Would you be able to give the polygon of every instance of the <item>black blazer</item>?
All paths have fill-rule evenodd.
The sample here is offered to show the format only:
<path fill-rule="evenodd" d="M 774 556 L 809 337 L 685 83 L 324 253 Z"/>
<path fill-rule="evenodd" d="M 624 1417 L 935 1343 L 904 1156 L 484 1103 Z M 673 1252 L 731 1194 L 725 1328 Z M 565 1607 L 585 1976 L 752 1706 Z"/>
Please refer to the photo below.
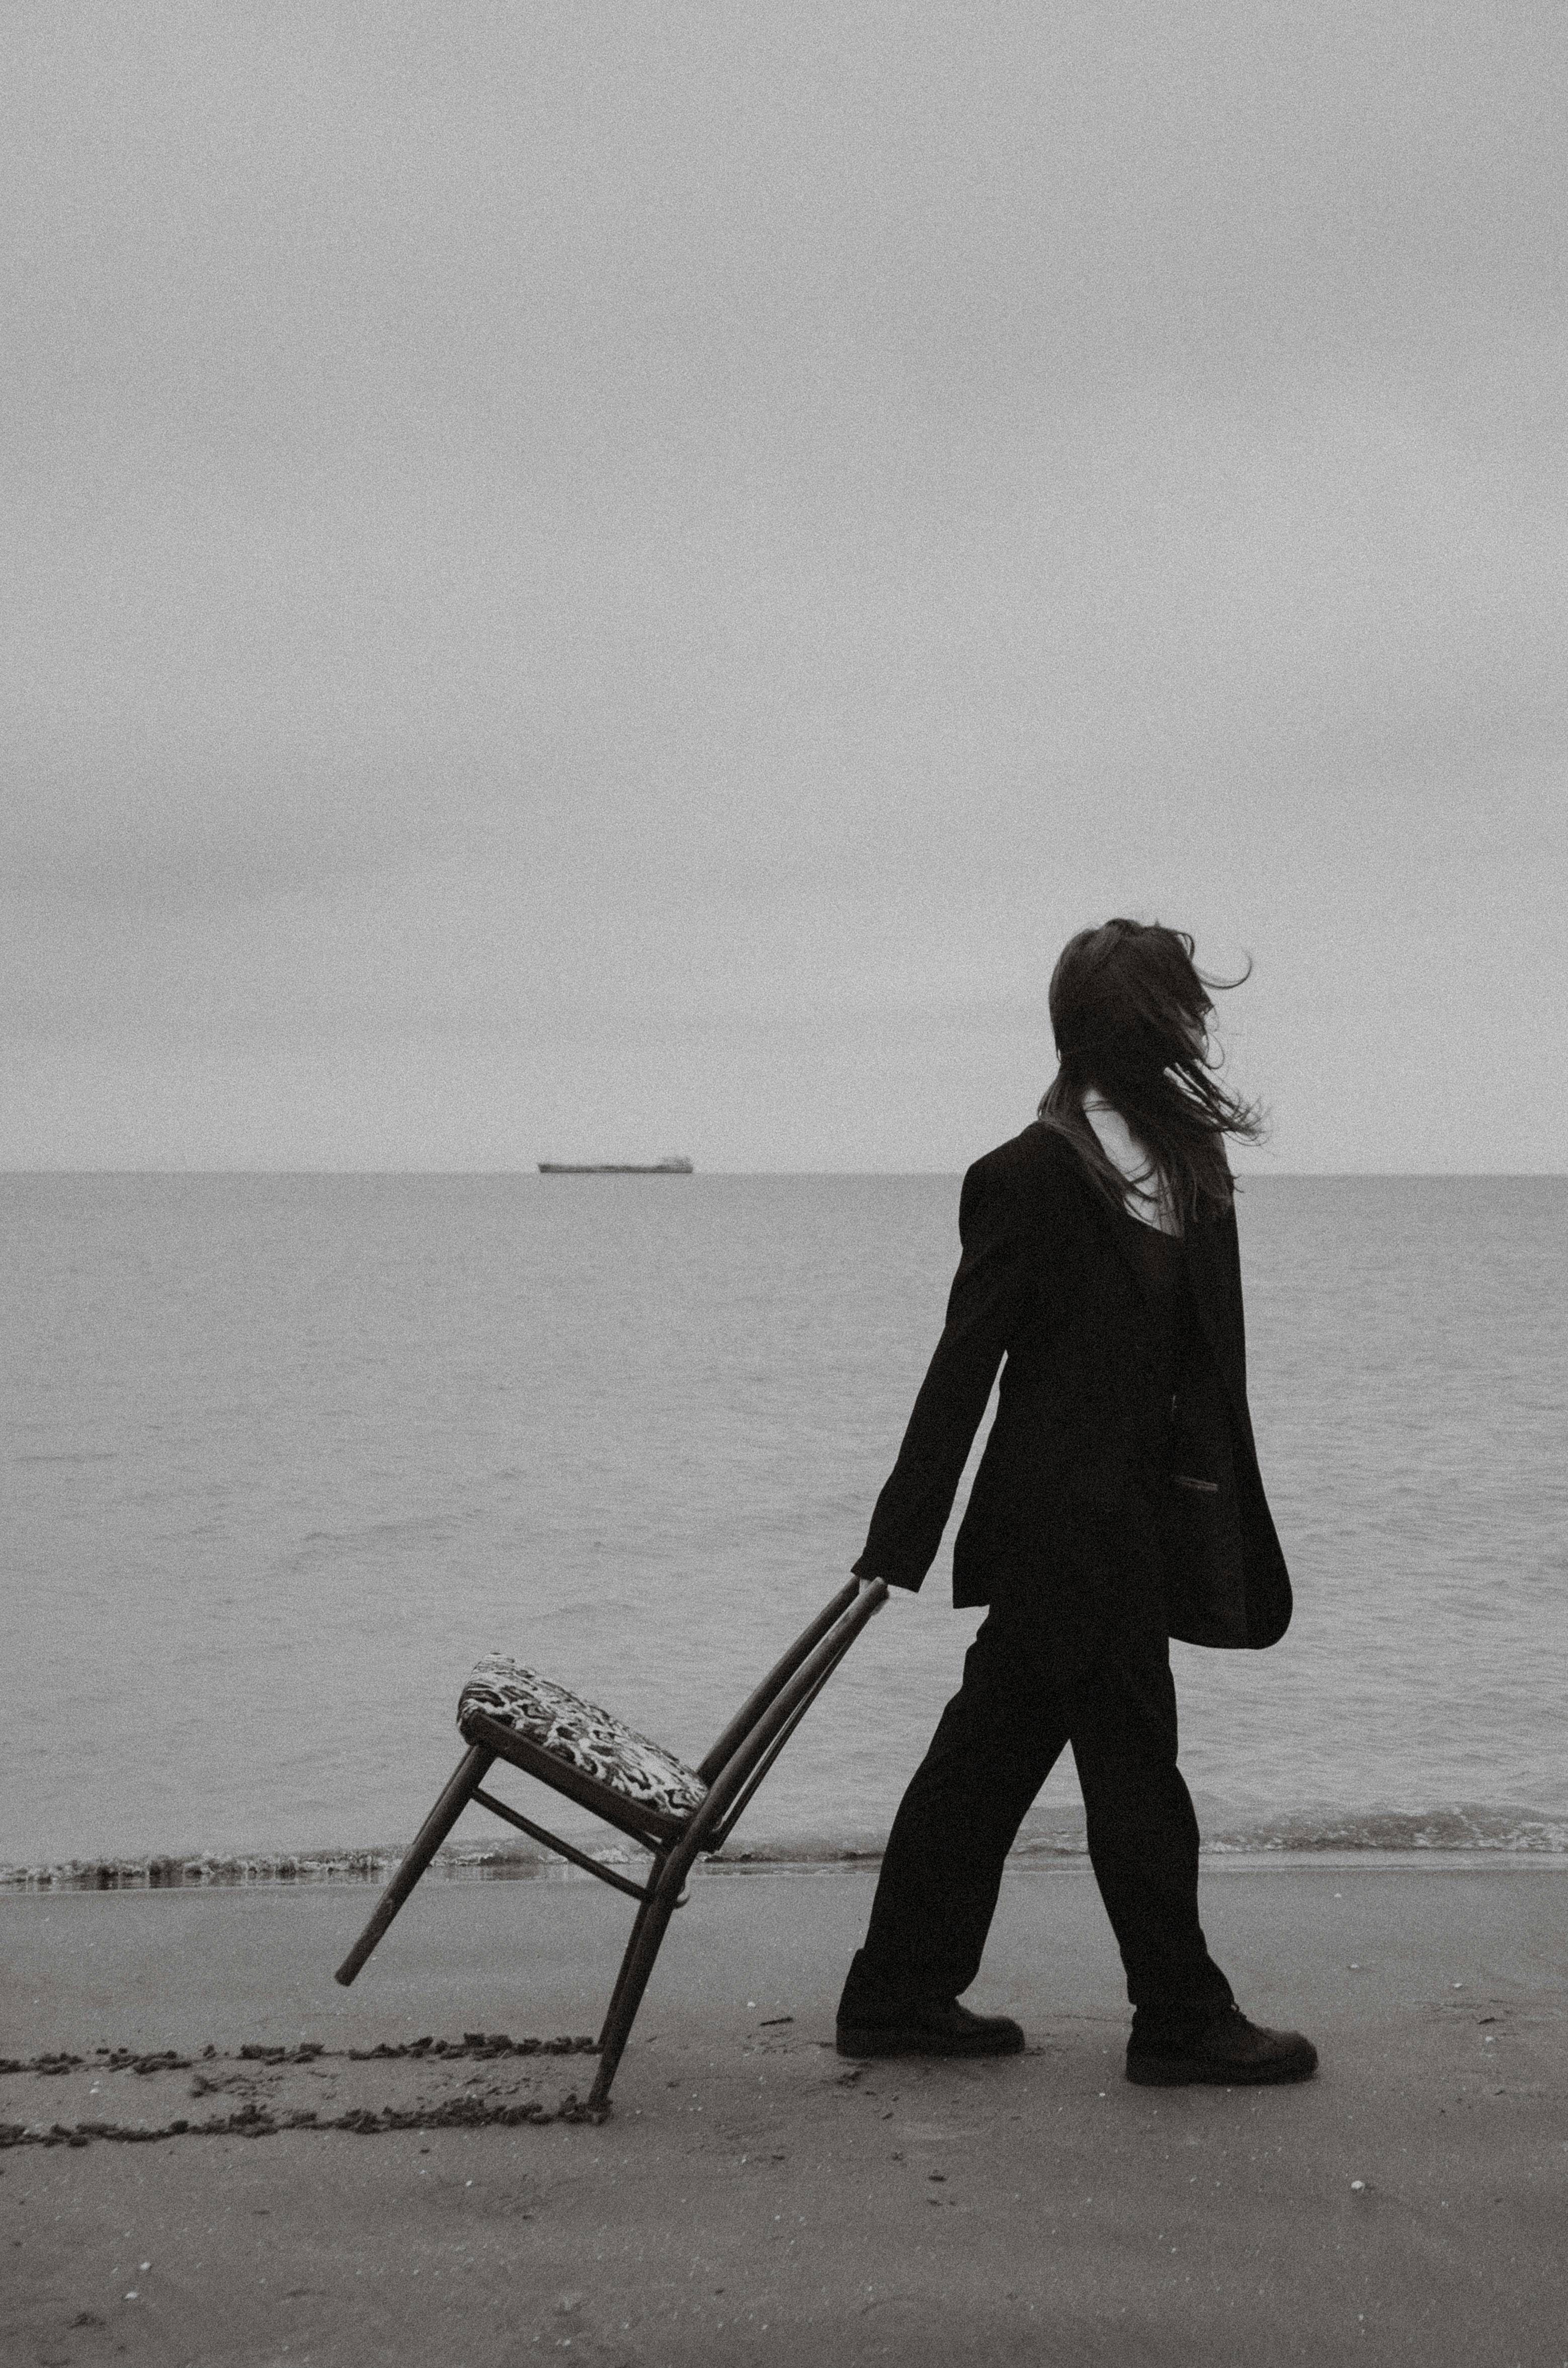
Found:
<path fill-rule="evenodd" d="M 1174 1437 L 1141 1319 L 1142 1283 L 1126 1219 L 1101 1198 L 1070 1142 L 1038 1121 L 978 1161 L 964 1177 L 960 1211 L 961 1254 L 940 1339 L 854 1571 L 917 1590 L 934 1560 L 970 1449 L 1001 1365 L 1000 1403 L 954 1548 L 955 1605 L 1008 1604 L 1040 1618 L 1060 1659 L 1070 1664 L 1099 1652 L 1108 1641 L 1159 1633 L 1214 1646 L 1269 1646 L 1284 1634 L 1291 1613 L 1290 1584 L 1260 1478 L 1246 1398 L 1243 1307 L 1235 1215 L 1215 1213 L 1189 1225 L 1182 1247 L 1196 1315 L 1178 1377 Z"/>

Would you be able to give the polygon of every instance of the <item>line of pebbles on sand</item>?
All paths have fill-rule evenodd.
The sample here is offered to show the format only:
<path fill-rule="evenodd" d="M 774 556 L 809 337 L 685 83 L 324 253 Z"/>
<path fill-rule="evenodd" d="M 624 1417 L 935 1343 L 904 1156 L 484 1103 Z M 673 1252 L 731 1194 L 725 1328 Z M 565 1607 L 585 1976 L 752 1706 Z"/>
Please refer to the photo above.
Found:
<path fill-rule="evenodd" d="M 278 2113 L 253 2100 L 229 2113 L 199 2121 L 178 2116 L 163 2124 L 120 2124 L 97 2119 L 43 2126 L 0 2120 L 0 2149 L 21 2146 L 85 2146 L 93 2142 L 147 2143 L 188 2136 L 263 2136 L 296 2129 L 380 2135 L 403 2130 L 603 2121 L 608 2109 L 589 2108 L 573 2091 L 552 2107 L 540 2101 L 494 2102 L 466 2095 L 414 2109 L 358 2107 L 335 2115 L 306 2108 Z M 0 2058 L 0 2074 L 66 2075 L 76 2070 L 128 2071 L 142 2076 L 181 2069 L 194 2071 L 193 2094 L 221 2086 L 202 2067 L 228 2063 L 262 2066 L 307 2066 L 333 2057 L 354 2062 L 408 2060 L 448 2063 L 540 2055 L 555 2056 L 597 2053 L 597 2041 L 588 2036 L 514 2039 L 506 2033 L 467 2032 L 460 2042 L 429 2037 L 363 2049 L 329 2049 L 320 2043 L 303 2043 L 293 2048 L 250 2043 L 230 2053 L 208 2044 L 196 2058 L 172 2051 L 148 2052 L 100 2047 L 89 2058 L 61 2050 L 28 2059 Z"/>

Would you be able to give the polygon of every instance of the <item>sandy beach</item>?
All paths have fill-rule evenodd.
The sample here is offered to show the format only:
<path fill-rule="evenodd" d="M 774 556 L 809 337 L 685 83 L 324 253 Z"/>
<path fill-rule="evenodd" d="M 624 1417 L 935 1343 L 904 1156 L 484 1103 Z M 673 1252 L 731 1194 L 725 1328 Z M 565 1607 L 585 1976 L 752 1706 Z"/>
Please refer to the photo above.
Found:
<path fill-rule="evenodd" d="M 366 1888 L 11 1896 L 2 1902 L 4 2001 L 0 2158 L 1 2348 L 8 2363 L 392 2362 L 491 2368 L 556 2354 L 615 2368 L 768 2359 L 835 2368 L 872 2362 L 1517 2362 L 1534 2368 L 1568 2360 L 1567 1868 L 1356 1861 L 1225 1866 L 1205 1875 L 1205 1925 L 1249 2012 L 1313 2033 L 1323 2074 L 1301 2089 L 1142 2091 L 1123 2081 L 1120 1973 L 1090 1875 L 1079 1866 L 1010 1874 L 975 2004 L 1021 2017 L 1029 2052 L 1002 2064 L 846 2066 L 829 2045 L 837 1985 L 869 1904 L 871 1870 L 704 1873 L 676 1926 L 602 2124 L 572 2117 L 589 2059 L 529 2045 L 594 2031 L 626 1930 L 623 1905 L 585 1883 L 427 1884 L 350 1993 L 330 1973 L 374 1896 Z M 137 2144 L 81 2128 L 168 2130 Z"/>

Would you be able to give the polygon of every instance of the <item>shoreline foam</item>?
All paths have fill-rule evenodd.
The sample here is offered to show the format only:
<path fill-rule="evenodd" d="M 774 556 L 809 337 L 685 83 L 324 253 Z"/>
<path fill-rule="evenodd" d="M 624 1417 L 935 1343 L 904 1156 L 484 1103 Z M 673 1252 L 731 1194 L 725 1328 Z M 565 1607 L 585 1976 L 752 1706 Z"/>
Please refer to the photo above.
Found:
<path fill-rule="evenodd" d="M 1275 1818 L 1215 1820 L 1200 1849 L 1206 1865 L 1277 1859 L 1312 1864 L 1327 1857 L 1387 1861 L 1568 1861 L 1568 1816 L 1514 1805 L 1470 1804 L 1441 1805 L 1426 1811 L 1304 1812 Z M 0 1865 L 0 1892 L 15 1894 L 314 1888 L 323 1884 L 381 1886 L 398 1864 L 407 1845 L 399 1842 L 350 1848 L 223 1852 L 104 1853 L 88 1858 Z M 590 1881 L 589 1877 L 537 1846 L 476 1838 L 445 1845 L 433 1862 L 430 1875 L 446 1882 Z M 704 1863 L 718 1869 L 827 1868 L 874 1863 L 881 1855 L 882 1836 L 810 1834 L 771 1839 L 725 1851 Z M 1081 1809 L 1025 1828 L 1010 1857 L 1017 1866 L 1083 1862 L 1087 1853 Z M 608 1867 L 637 1866 L 643 1855 L 619 1839 L 602 1843 L 589 1853 Z"/>

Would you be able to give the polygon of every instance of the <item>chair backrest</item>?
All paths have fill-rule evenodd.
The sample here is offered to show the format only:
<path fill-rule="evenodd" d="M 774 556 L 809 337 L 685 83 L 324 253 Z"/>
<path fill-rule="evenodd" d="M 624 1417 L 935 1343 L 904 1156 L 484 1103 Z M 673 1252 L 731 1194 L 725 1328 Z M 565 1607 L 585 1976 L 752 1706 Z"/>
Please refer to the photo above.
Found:
<path fill-rule="evenodd" d="M 699 1771 L 710 1783 L 709 1795 L 693 1818 L 682 1849 L 720 1849 L 786 1741 L 865 1625 L 887 1600 L 888 1588 L 880 1580 L 865 1588 L 857 1580 L 839 1591 L 759 1686 L 700 1765 Z M 728 1755 L 718 1764 L 721 1750 Z"/>
<path fill-rule="evenodd" d="M 754 1691 L 698 1765 L 697 1772 L 710 1785 L 769 1704 L 860 1593 L 860 1581 L 853 1579 L 834 1596 Z"/>

